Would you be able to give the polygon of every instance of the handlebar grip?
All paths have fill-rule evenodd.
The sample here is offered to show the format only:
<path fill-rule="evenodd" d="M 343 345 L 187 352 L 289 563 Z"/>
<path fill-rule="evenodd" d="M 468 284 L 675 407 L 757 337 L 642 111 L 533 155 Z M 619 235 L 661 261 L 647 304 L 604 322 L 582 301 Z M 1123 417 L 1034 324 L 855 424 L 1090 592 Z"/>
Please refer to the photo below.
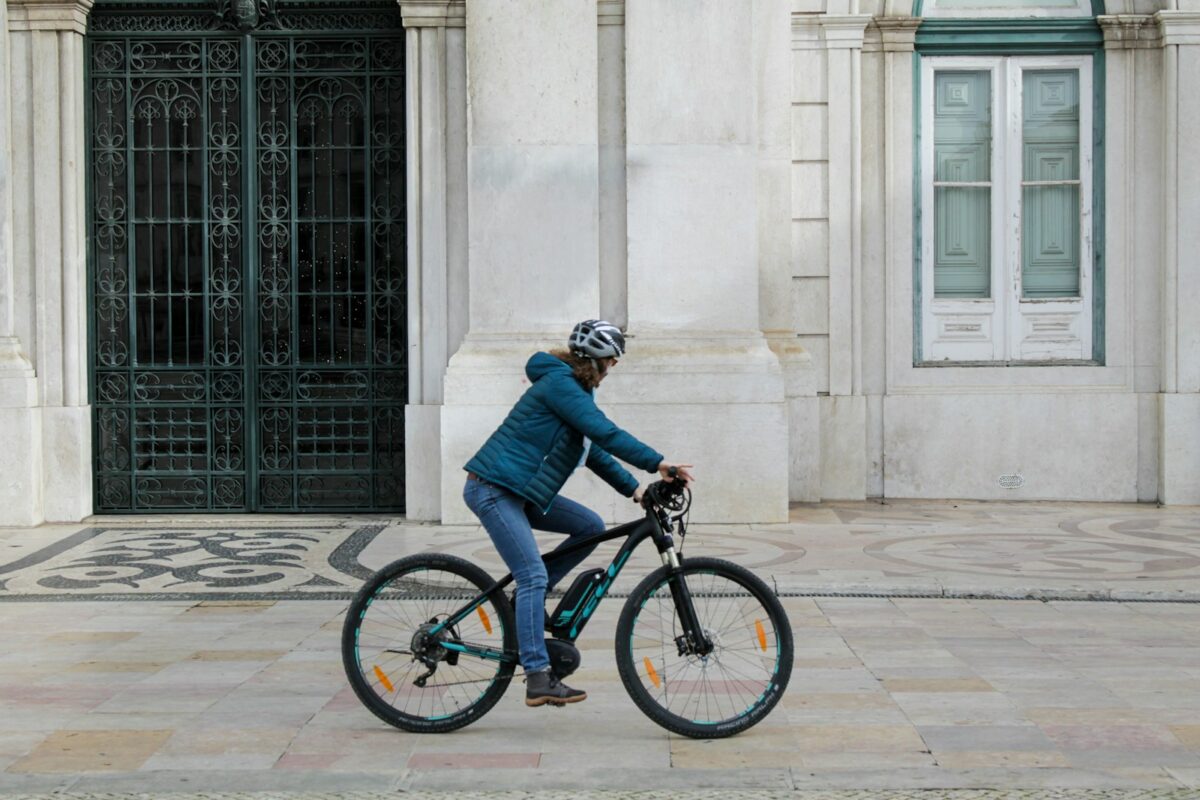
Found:
<path fill-rule="evenodd" d="M 668 468 L 667 473 L 667 477 L 673 480 L 677 477 L 678 473 L 678 467 L 673 465 Z"/>

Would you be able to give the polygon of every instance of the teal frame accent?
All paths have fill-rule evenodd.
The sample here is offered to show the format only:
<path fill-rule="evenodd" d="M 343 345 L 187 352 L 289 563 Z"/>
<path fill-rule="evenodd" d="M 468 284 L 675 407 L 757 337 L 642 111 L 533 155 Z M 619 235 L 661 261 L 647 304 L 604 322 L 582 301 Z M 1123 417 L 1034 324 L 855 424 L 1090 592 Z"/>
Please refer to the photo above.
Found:
<path fill-rule="evenodd" d="M 921 56 L 920 51 L 915 51 L 913 58 L 913 72 L 912 79 L 914 103 L 913 108 L 913 224 L 912 232 L 913 244 L 913 327 L 914 367 L 923 363 L 923 316 L 921 299 L 922 295 L 922 214 L 921 157 L 922 137 Z M 915 0 L 918 7 L 923 0 Z"/>
<path fill-rule="evenodd" d="M 917 30 L 913 63 L 914 130 L 913 171 L 913 295 L 914 367 L 923 365 L 921 295 L 921 201 L 922 197 L 920 64 L 922 55 L 1091 55 L 1093 64 L 1092 219 L 1093 270 L 1092 359 L 1085 366 L 1102 366 L 1105 362 L 1105 272 L 1104 265 L 1105 203 L 1105 85 L 1106 63 L 1102 32 L 1095 18 L 1068 18 L 969 19 L 926 19 Z M 1103 0 L 1092 0 L 1093 14 L 1103 14 Z M 919 16 L 924 0 L 914 0 L 914 15 Z M 999 367 L 1015 362 L 994 362 Z"/>
<path fill-rule="evenodd" d="M 1103 35 L 1094 18 L 1017 19 L 930 19 L 923 22 L 916 32 L 916 49 L 926 55 L 1044 55 L 1091 54 L 1103 46 Z"/>

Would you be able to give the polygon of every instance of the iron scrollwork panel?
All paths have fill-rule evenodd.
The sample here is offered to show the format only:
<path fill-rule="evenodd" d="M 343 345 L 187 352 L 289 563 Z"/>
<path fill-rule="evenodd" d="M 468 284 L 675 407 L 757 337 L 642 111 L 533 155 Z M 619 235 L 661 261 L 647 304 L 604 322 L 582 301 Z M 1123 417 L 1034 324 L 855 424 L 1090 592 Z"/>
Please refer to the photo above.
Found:
<path fill-rule="evenodd" d="M 238 41 L 226 37 L 168 38 L 126 34 L 89 36 L 92 264 L 93 397 L 96 408 L 96 507 L 98 511 L 245 510 L 244 366 L 238 287 L 243 278 L 240 207 L 241 56 Z M 94 18 L 101 29 L 110 18 L 102 7 Z"/>
<path fill-rule="evenodd" d="M 264 510 L 369 508 L 374 510 L 403 509 L 403 406 L 406 401 L 404 275 L 404 136 L 403 52 L 394 35 L 346 37 L 265 37 L 256 42 L 258 223 L 259 280 L 257 293 L 259 386 L 259 496 Z M 380 418 L 401 420 L 397 427 L 379 423 Z"/>
<path fill-rule="evenodd" d="M 99 0 L 90 17 L 88 43 L 92 303 L 94 431 L 97 511 L 403 509 L 403 405 L 406 399 L 404 263 L 404 51 L 397 7 L 382 0 L 347 3 L 301 0 L 181 0 L 155 9 Z"/>

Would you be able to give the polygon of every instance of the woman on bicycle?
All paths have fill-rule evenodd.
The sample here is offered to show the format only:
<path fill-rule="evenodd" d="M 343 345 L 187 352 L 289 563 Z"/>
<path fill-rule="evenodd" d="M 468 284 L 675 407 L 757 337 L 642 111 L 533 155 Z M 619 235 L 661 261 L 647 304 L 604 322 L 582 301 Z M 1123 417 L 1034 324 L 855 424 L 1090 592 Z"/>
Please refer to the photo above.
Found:
<path fill-rule="evenodd" d="M 562 548 L 604 532 L 604 523 L 596 512 L 557 493 L 576 467 L 586 465 L 622 494 L 639 503 L 641 495 L 637 479 L 615 461 L 613 455 L 641 469 L 666 475 L 674 465 L 681 479 L 691 481 L 690 465 L 669 463 L 663 456 L 614 424 L 597 408 L 593 396 L 596 389 L 625 352 L 625 339 L 619 328 L 602 320 L 588 320 L 575 325 L 566 349 L 535 353 L 525 365 L 531 385 L 498 428 L 465 467 L 468 473 L 463 499 L 480 520 L 516 581 L 515 605 L 520 659 L 526 674 L 526 705 L 577 703 L 587 698 L 585 692 L 565 686 L 552 674 L 543 636 L 545 594 L 590 553 L 589 547 L 554 563 L 548 575 L 531 529 L 567 534 Z"/>

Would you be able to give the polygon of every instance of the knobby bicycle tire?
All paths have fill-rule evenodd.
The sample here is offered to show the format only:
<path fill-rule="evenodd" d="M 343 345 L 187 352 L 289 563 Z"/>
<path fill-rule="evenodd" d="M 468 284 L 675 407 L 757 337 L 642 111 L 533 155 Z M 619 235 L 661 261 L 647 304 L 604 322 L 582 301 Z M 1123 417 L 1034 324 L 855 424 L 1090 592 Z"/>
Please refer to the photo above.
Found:
<path fill-rule="evenodd" d="M 484 570 L 461 558 L 443 554 L 419 554 L 392 562 L 371 576 L 357 593 L 346 612 L 341 646 L 344 669 L 355 694 L 371 712 L 386 723 L 409 732 L 436 733 L 453 731 L 477 720 L 493 707 L 507 689 L 516 666 L 515 661 L 488 661 L 463 654 L 453 655 L 454 665 L 442 668 L 443 674 L 457 667 L 462 659 L 474 659 L 467 663 L 479 665 L 481 679 L 467 683 L 488 683 L 479 696 L 455 709 L 448 709 L 444 699 L 455 694 L 450 684 L 442 692 L 442 708 L 437 708 L 433 699 L 428 713 L 421 713 L 424 706 L 418 706 L 417 713 L 410 713 L 389 702 L 388 696 L 400 699 L 404 692 L 431 692 L 430 688 L 413 690 L 412 672 L 426 669 L 407 652 L 412 665 L 404 664 L 404 648 L 409 647 L 419 624 L 407 633 L 409 613 L 402 622 L 398 613 L 384 618 L 382 630 L 395 629 L 393 648 L 380 651 L 406 672 L 389 677 L 378 665 L 364 666 L 360 651 L 363 626 L 371 605 L 380 602 L 380 615 L 388 602 L 424 602 L 425 619 L 445 618 L 495 583 Z M 499 623 L 503 652 L 516 654 L 517 649 L 515 618 L 511 605 L 502 592 L 496 590 L 487 600 Z M 439 573 L 461 578 L 461 585 L 453 589 L 434 589 L 414 597 L 422 573 Z M 491 635 L 495 626 L 485 611 L 479 615 Z M 411 585 L 403 586 L 406 577 Z"/>
<path fill-rule="evenodd" d="M 723 643 L 707 658 L 678 654 L 674 637 L 683 634 L 673 604 L 668 567 L 663 567 L 650 574 L 631 592 L 619 618 L 615 642 L 618 671 L 630 697 L 647 716 L 668 731 L 694 738 L 723 738 L 742 732 L 762 720 L 780 700 L 789 680 L 793 662 L 793 637 L 785 610 L 777 597 L 763 581 L 741 566 L 716 558 L 693 558 L 682 563 L 679 573 L 693 594 L 701 626 L 718 640 L 724 625 L 734 632 L 726 640 L 744 637 L 750 647 L 727 650 L 728 670 L 721 664 Z M 717 713 L 723 713 L 722 698 L 729 704 L 727 718 L 698 720 L 683 713 L 697 686 L 716 693 Z M 642 625 L 643 629 L 657 623 L 664 641 L 662 667 L 657 667 L 647 651 L 653 651 L 652 637 L 636 645 L 634 639 L 642 629 L 635 630 L 641 615 L 650 615 L 646 607 L 654 600 L 660 617 Z M 713 596 L 729 600 L 719 605 L 703 595 L 703 585 L 720 583 L 736 587 L 734 592 Z M 673 699 L 669 692 L 680 686 L 693 688 L 682 709 L 668 707 Z M 751 614 L 748 631 L 736 617 L 738 603 L 749 607 Z M 715 610 L 733 603 L 735 612 Z M 670 632 L 662 609 L 668 607 Z M 761 678 L 756 671 L 755 658 L 761 665 Z M 761 643 L 762 656 L 753 649 Z"/>

